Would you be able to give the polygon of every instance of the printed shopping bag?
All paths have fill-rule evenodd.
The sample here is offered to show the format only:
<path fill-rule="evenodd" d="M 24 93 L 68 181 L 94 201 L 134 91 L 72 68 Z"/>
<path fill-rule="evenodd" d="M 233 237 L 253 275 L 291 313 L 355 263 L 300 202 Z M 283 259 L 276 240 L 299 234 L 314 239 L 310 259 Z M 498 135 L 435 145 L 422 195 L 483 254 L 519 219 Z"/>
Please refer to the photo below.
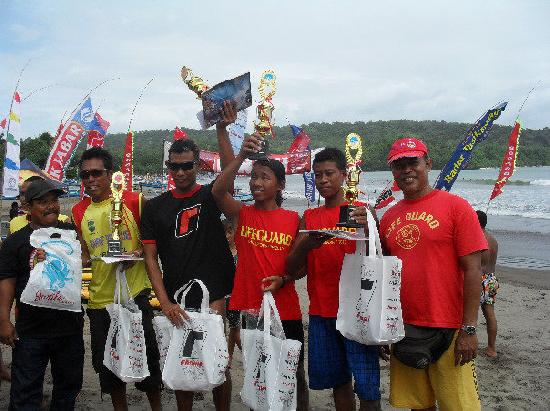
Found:
<path fill-rule="evenodd" d="M 106 307 L 111 319 L 104 352 L 103 364 L 124 382 L 134 382 L 141 381 L 150 375 L 147 362 L 144 332 L 142 322 L 142 313 L 129 295 L 125 272 L 120 264 L 116 271 L 116 280 L 114 302 Z"/>
<path fill-rule="evenodd" d="M 163 369 L 172 336 L 174 327 L 168 318 L 163 315 L 159 316 L 155 316 L 153 319 L 153 326 L 155 333 L 157 343 L 160 356 L 160 366 L 161 370 Z"/>
<path fill-rule="evenodd" d="M 297 388 L 296 375 L 302 342 L 285 338 L 279 314 L 271 292 L 265 292 L 262 305 L 263 325 L 262 329 L 241 329 L 241 337 L 243 352 L 243 360 L 245 373 L 241 397 L 244 403 L 249 407 L 255 410 L 296 410 L 296 398 Z M 276 335 L 272 335 L 271 328 L 280 330 Z"/>
<path fill-rule="evenodd" d="M 163 382 L 170 388 L 174 390 L 193 391 L 209 391 L 225 382 L 229 356 L 227 348 L 227 343 L 224 332 L 223 318 L 209 309 L 209 293 L 203 282 L 195 279 L 189 282 L 175 293 L 174 297 L 177 302 L 181 293 L 180 307 L 185 310 L 189 318 L 182 327 L 173 327 L 172 334 L 162 373 Z M 200 311 L 194 311 L 186 310 L 185 299 L 190 289 L 194 284 L 200 285 L 203 293 Z"/>
<path fill-rule="evenodd" d="M 363 241 L 357 242 L 356 253 L 345 255 L 340 278 L 339 289 L 339 306 L 337 317 L 336 328 L 347 338 L 368 345 L 376 345 L 394 343 L 405 337 L 402 315 L 400 298 L 401 276 L 401 260 L 394 256 L 383 256 L 379 236 L 373 216 L 367 211 L 367 217 L 369 232 L 369 255 L 365 256 L 365 245 Z"/>
<path fill-rule="evenodd" d="M 33 231 L 30 237 L 30 243 L 33 247 L 44 249 L 46 254 L 45 260 L 37 263 L 31 271 L 27 284 L 21 295 L 20 301 L 33 306 L 78 312 L 82 311 L 81 299 L 82 268 L 80 243 L 77 237 L 76 231 L 51 227 L 47 228 L 41 228 Z"/>

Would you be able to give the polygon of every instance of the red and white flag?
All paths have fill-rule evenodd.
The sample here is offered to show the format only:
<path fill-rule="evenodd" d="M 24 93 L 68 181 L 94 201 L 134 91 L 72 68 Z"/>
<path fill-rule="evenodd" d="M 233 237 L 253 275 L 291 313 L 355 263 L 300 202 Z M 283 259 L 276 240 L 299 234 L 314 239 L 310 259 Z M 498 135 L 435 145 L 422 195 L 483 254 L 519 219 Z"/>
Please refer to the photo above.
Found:
<path fill-rule="evenodd" d="M 521 132 L 521 123 L 517 120 L 509 137 L 508 148 L 504 155 L 502 164 L 499 175 L 494 187 L 489 202 L 502 193 L 502 189 L 509 179 L 513 174 L 515 169 L 518 151 L 519 139 Z"/>
<path fill-rule="evenodd" d="M 133 187 L 133 137 L 134 133 L 130 130 L 127 135 L 125 146 L 124 154 L 122 160 L 121 170 L 125 177 L 126 190 L 132 191 Z"/>

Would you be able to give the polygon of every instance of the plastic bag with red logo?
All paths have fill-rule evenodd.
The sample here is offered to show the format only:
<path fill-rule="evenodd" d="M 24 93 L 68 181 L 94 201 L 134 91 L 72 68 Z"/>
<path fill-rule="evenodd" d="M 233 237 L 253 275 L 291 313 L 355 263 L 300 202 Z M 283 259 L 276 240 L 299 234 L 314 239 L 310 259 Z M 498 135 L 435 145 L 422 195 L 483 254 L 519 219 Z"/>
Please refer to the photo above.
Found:
<path fill-rule="evenodd" d="M 209 309 L 209 292 L 201 280 L 192 280 L 176 292 L 174 298 L 177 302 L 181 293 L 180 306 L 185 310 L 189 318 L 182 327 L 173 327 L 172 334 L 162 373 L 162 378 L 167 387 L 174 390 L 193 391 L 209 391 L 224 382 L 226 378 L 225 374 L 229 358 L 224 330 L 223 318 Z M 193 284 L 198 284 L 204 292 L 200 311 L 191 311 L 185 309 L 185 297 Z"/>
<path fill-rule="evenodd" d="M 82 312 L 81 299 L 82 267 L 81 258 L 81 247 L 76 235 L 76 231 L 51 227 L 47 228 L 41 228 L 33 231 L 30 237 L 30 243 L 33 247 L 44 249 L 46 256 L 45 260 L 37 263 L 32 270 L 26 286 L 22 293 L 20 301 L 27 304 L 39 307 L 78 312 Z"/>
<path fill-rule="evenodd" d="M 379 236 L 373 216 L 367 211 L 367 219 L 369 231 L 369 255 L 366 255 L 365 241 L 358 241 L 355 254 L 346 254 L 342 267 L 339 285 L 339 306 L 337 316 L 336 327 L 345 338 L 367 345 L 377 345 L 395 343 L 405 337 L 400 298 L 401 278 L 401 260 L 394 256 L 383 256 Z"/>
<path fill-rule="evenodd" d="M 263 299 L 262 308 L 259 312 L 263 315 L 258 319 L 256 329 L 248 329 L 252 324 L 247 320 L 247 329 L 241 329 L 241 338 L 243 350 L 243 362 L 245 372 L 241 397 L 245 405 L 255 410 L 296 410 L 297 383 L 296 375 L 302 343 L 298 341 L 285 338 L 279 314 L 271 292 L 265 292 Z"/>

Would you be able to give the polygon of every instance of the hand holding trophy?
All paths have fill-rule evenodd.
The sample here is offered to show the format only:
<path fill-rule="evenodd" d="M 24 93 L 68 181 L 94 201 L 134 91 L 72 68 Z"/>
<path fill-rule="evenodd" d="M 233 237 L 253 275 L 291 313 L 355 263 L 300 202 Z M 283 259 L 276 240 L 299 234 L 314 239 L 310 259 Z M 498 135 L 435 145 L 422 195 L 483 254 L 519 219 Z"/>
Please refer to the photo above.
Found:
<path fill-rule="evenodd" d="M 265 136 L 272 134 L 272 116 L 274 108 L 271 100 L 276 91 L 276 78 L 275 73 L 271 70 L 267 70 L 263 72 L 258 89 L 261 97 L 261 100 L 257 107 L 257 116 L 258 120 L 254 122 L 255 131 L 259 134 L 261 146 L 260 151 L 248 157 L 252 160 L 256 160 L 267 157 L 269 150 L 269 143 Z"/>
<path fill-rule="evenodd" d="M 336 225 L 341 227 L 356 228 L 363 227 L 364 225 L 358 223 L 350 217 L 350 213 L 356 207 L 352 204 L 357 200 L 359 193 L 358 187 L 361 170 L 359 166 L 362 155 L 362 144 L 361 137 L 355 133 L 349 133 L 346 138 L 346 145 L 345 150 L 347 165 L 347 176 L 344 194 L 348 204 L 341 206 L 340 209 L 339 221 Z"/>

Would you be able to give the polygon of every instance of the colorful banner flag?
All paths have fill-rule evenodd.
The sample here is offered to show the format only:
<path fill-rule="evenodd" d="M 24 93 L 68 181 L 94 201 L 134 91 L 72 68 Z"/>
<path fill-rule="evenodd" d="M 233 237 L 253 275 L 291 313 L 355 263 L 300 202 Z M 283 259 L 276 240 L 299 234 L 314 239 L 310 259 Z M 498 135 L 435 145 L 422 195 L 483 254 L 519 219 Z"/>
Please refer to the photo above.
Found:
<path fill-rule="evenodd" d="M 298 152 L 302 152 L 310 150 L 310 145 L 311 141 L 310 137 L 306 134 L 302 128 L 292 125 L 290 125 L 294 138 L 295 138 L 287 152 L 290 153 Z"/>
<path fill-rule="evenodd" d="M 178 127 L 176 127 L 173 134 L 173 142 L 181 139 L 186 139 L 188 138 L 186 133 Z M 166 168 L 165 162 L 168 161 L 168 151 L 171 145 L 170 141 L 164 141 L 164 153 L 163 170 L 167 169 Z M 172 177 L 170 173 L 166 173 L 168 174 L 167 179 L 167 191 L 175 189 L 175 184 Z"/>
<path fill-rule="evenodd" d="M 481 142 L 486 139 L 492 127 L 494 121 L 498 119 L 501 113 L 506 108 L 507 102 L 504 102 L 489 110 L 471 127 L 463 141 L 459 143 L 447 164 L 442 170 L 437 179 L 434 188 L 450 191 L 460 171 L 466 167 L 473 153 L 474 148 Z"/>
<path fill-rule="evenodd" d="M 124 154 L 123 155 L 121 167 L 121 171 L 124 175 L 125 178 L 126 190 L 133 191 L 133 148 L 134 132 L 129 131 L 126 138 Z"/>
<path fill-rule="evenodd" d="M 66 122 L 55 138 L 51 151 L 44 170 L 55 179 L 61 181 L 73 155 L 85 131 L 89 129 L 91 124 L 95 117 L 94 112 L 92 108 L 91 97 L 87 97 L 76 111 L 72 119 Z"/>
<path fill-rule="evenodd" d="M 395 200 L 395 198 L 393 194 L 394 188 L 396 186 L 398 191 L 399 189 L 397 186 L 395 180 L 392 185 L 392 187 L 386 186 L 382 192 L 381 192 L 376 201 L 375 204 L 374 208 L 377 210 L 382 209 L 389 205 L 389 204 Z"/>
<path fill-rule="evenodd" d="M 304 180 L 305 188 L 305 196 L 308 201 L 308 203 L 315 203 L 316 199 L 316 197 L 315 176 L 313 172 L 307 172 L 302 174 Z"/>
<path fill-rule="evenodd" d="M 506 152 L 504 155 L 502 164 L 499 175 L 494 187 L 489 202 L 502 193 L 502 189 L 510 177 L 514 174 L 519 146 L 519 140 L 522 128 L 519 120 L 516 120 L 514 127 L 509 137 L 508 147 Z"/>
<path fill-rule="evenodd" d="M 108 121 L 104 120 L 98 112 L 96 112 L 93 120 L 90 125 L 88 133 L 87 145 L 87 149 L 94 147 L 103 147 L 104 143 L 105 136 L 110 125 Z"/>
<path fill-rule="evenodd" d="M 2 194 L 5 198 L 15 198 L 19 193 L 19 186 L 18 186 L 20 166 L 20 146 L 21 136 L 20 111 L 20 94 L 16 91 L 13 97 L 12 104 L 7 123 L 5 141 L 6 139 L 5 161 L 4 159 Z"/>

